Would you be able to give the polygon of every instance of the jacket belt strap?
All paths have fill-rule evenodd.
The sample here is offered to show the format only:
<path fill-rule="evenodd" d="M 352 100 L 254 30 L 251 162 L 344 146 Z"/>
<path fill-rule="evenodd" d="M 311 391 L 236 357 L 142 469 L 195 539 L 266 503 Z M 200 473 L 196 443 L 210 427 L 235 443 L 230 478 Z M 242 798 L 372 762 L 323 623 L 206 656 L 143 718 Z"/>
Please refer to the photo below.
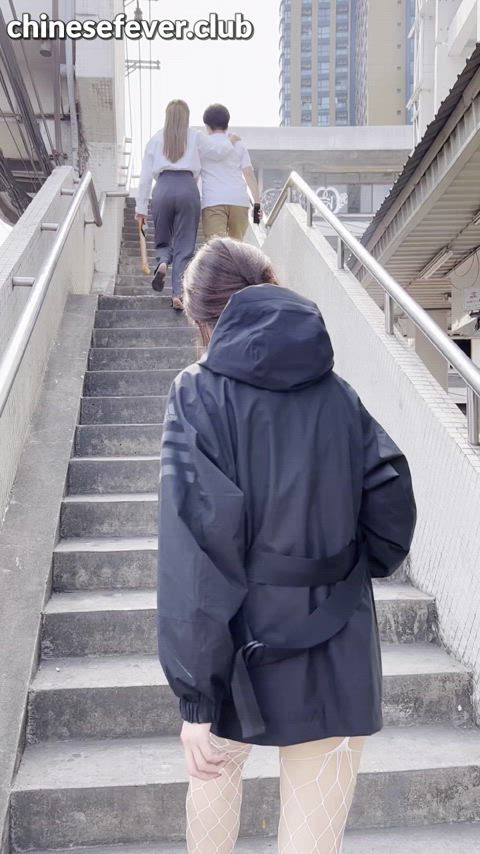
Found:
<path fill-rule="evenodd" d="M 345 579 L 336 583 L 330 595 L 305 619 L 295 620 L 285 631 L 280 627 L 274 635 L 270 635 L 268 645 L 255 641 L 249 643 L 238 650 L 235 657 L 231 683 L 232 697 L 241 726 L 243 738 L 248 739 L 265 732 L 266 728 L 255 695 L 247 665 L 266 664 L 281 661 L 313 648 L 329 640 L 344 627 L 362 600 L 365 580 L 368 576 L 368 561 L 365 547 L 362 547 L 357 561 Z"/>
<path fill-rule="evenodd" d="M 260 550 L 254 547 L 248 552 L 246 570 L 248 580 L 254 583 L 278 586 L 303 587 L 311 587 L 332 584 L 342 581 L 351 570 L 357 554 L 357 540 L 352 540 L 341 552 L 330 557 L 310 558 L 272 553 Z"/>

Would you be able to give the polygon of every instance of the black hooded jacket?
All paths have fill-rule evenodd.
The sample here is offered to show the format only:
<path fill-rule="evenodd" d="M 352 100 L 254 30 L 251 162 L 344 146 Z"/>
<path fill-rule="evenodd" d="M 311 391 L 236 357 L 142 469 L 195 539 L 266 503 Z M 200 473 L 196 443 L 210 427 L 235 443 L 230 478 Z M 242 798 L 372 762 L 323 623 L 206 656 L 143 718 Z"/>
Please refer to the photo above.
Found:
<path fill-rule="evenodd" d="M 160 659 L 171 687 L 180 699 L 181 717 L 192 722 L 211 722 L 217 735 L 251 743 L 285 745 L 334 736 L 368 735 L 381 728 L 381 660 L 371 578 L 389 576 L 408 554 L 417 517 L 408 466 L 401 452 L 363 406 L 353 389 L 333 372 L 332 345 L 317 305 L 287 289 L 268 284 L 245 288 L 231 298 L 216 327 L 207 354 L 175 378 L 168 400 L 161 454 L 158 611 Z"/>

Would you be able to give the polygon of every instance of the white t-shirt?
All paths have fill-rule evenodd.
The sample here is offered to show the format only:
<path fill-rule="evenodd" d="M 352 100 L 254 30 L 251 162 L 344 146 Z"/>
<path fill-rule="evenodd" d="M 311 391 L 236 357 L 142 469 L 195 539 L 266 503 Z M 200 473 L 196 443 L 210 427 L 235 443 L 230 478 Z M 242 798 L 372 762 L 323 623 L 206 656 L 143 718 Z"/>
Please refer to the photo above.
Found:
<path fill-rule="evenodd" d="M 241 141 L 235 143 L 222 159 L 213 160 L 208 151 L 201 154 L 202 208 L 220 205 L 231 205 L 249 207 L 250 203 L 243 171 L 246 167 L 251 167 L 251 160 L 247 149 Z M 227 134 L 212 134 L 207 137 L 209 141 L 219 139 L 228 139 Z"/>
<path fill-rule="evenodd" d="M 230 154 L 233 147 L 226 135 L 221 134 L 207 135 L 190 128 L 188 132 L 186 149 L 183 155 L 177 162 L 173 163 L 167 159 L 164 153 L 164 138 L 163 129 L 157 132 L 148 142 L 145 151 L 136 199 L 136 213 L 145 214 L 148 210 L 148 204 L 152 183 L 164 171 L 191 171 L 195 179 L 199 177 L 201 169 L 201 158 L 208 155 L 210 164 L 214 164 L 220 159 Z"/>

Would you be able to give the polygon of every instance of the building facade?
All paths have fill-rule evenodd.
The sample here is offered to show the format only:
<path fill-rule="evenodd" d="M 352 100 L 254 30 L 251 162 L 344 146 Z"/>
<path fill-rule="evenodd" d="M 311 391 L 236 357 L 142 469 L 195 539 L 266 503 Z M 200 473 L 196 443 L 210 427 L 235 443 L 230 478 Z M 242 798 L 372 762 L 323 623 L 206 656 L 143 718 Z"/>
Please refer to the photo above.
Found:
<path fill-rule="evenodd" d="M 414 88 L 409 105 L 412 111 L 416 142 L 422 138 L 428 125 L 436 114 L 440 105 L 464 68 L 476 45 L 480 40 L 480 0 L 416 0 L 414 27 L 415 51 Z"/>
<path fill-rule="evenodd" d="M 352 4 L 352 45 L 354 56 L 352 63 L 354 82 L 355 123 L 359 125 L 387 125 L 406 124 L 410 119 L 407 106 L 413 87 L 413 68 L 412 41 L 409 36 L 413 21 L 415 0 L 355 0 Z"/>
<path fill-rule="evenodd" d="M 407 36 L 412 25 L 415 0 L 280 0 L 280 117 L 282 126 L 375 125 L 399 125 L 408 122 L 407 104 L 412 90 L 413 65 L 412 45 Z"/>
<path fill-rule="evenodd" d="M 354 110 L 351 80 L 352 40 L 352 0 L 281 0 L 280 13 L 280 116 L 282 126 L 321 126 L 353 124 Z"/>

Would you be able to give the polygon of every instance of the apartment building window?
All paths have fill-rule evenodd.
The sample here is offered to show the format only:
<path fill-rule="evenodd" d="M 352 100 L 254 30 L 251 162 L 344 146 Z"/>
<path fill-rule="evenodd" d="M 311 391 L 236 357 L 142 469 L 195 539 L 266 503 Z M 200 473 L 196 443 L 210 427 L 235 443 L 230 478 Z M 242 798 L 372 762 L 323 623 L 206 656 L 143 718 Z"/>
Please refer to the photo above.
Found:
<path fill-rule="evenodd" d="M 320 26 L 318 32 L 318 36 L 319 40 L 324 39 L 329 39 L 330 37 L 330 26 Z"/>
<path fill-rule="evenodd" d="M 347 53 L 344 55 L 341 54 L 337 55 L 336 64 L 339 67 L 344 67 L 348 66 L 348 55 Z"/>
<path fill-rule="evenodd" d="M 301 87 L 302 91 L 306 88 L 310 89 L 312 84 L 312 82 L 311 75 L 303 75 L 301 78 Z"/>
<path fill-rule="evenodd" d="M 347 112 L 342 110 L 343 111 L 337 111 L 336 117 L 336 121 L 337 125 L 344 126 L 348 125 L 348 116 Z"/>
<path fill-rule="evenodd" d="M 301 70 L 302 72 L 307 71 L 311 71 L 312 67 L 312 62 L 311 57 L 302 57 L 301 62 Z"/>
<path fill-rule="evenodd" d="M 321 74 L 328 74 L 330 69 L 330 63 L 327 61 L 320 61 L 318 67 L 320 75 Z"/>
<path fill-rule="evenodd" d="M 330 46 L 328 45 L 320 45 L 318 49 L 318 56 L 319 60 L 328 60 L 330 57 Z"/>
<path fill-rule="evenodd" d="M 323 110 L 329 110 L 330 108 L 330 99 L 328 95 L 324 96 L 320 96 L 318 99 L 318 105 L 320 112 L 323 108 Z"/>
<path fill-rule="evenodd" d="M 328 126 L 330 122 L 330 116 L 329 111 L 325 111 L 327 112 L 320 112 L 318 121 L 320 126 Z"/>
<path fill-rule="evenodd" d="M 302 124 L 304 124 L 311 123 L 312 119 L 312 115 L 311 111 L 302 111 L 301 116 L 301 120 Z"/>
<path fill-rule="evenodd" d="M 318 79 L 318 90 L 322 92 L 328 92 L 330 87 L 330 82 L 329 77 L 323 77 Z"/>

